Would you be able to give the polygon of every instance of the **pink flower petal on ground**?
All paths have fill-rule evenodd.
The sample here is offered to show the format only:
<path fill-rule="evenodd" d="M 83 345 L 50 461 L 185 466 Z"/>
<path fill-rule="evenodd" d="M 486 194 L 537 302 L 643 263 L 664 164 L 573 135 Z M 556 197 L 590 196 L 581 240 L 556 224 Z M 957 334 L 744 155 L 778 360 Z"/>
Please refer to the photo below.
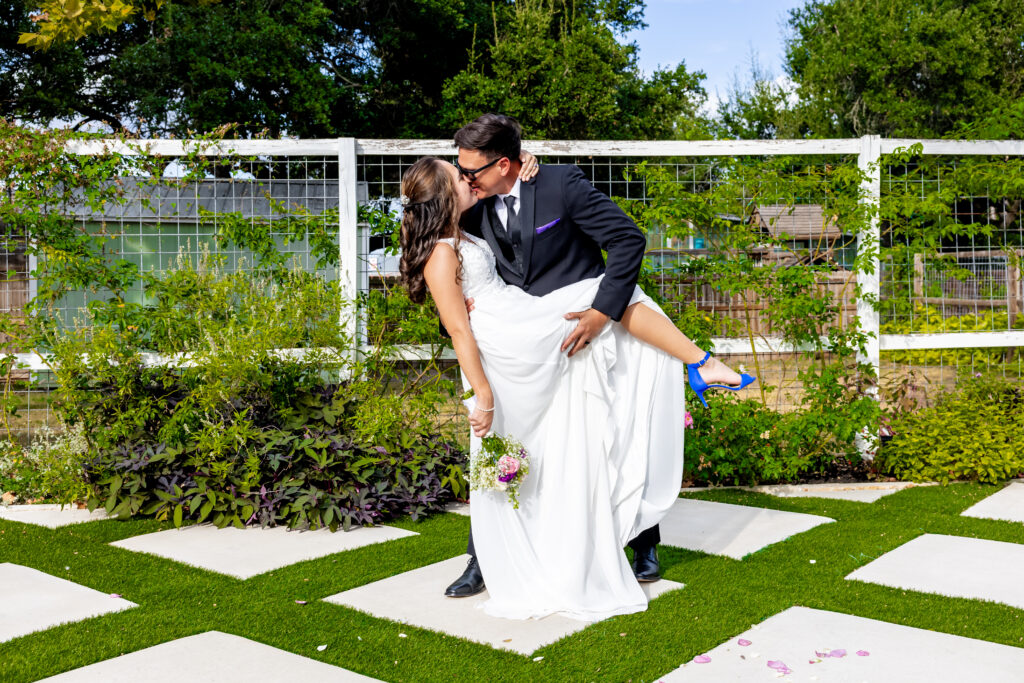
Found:
<path fill-rule="evenodd" d="M 856 652 L 857 656 L 862 656 L 860 657 L 868 656 L 871 654 L 867 651 L 863 650 L 860 650 Z"/>
<path fill-rule="evenodd" d="M 840 658 L 844 657 L 848 654 L 845 649 L 835 649 L 830 652 L 829 656 L 835 658 Z"/>
<path fill-rule="evenodd" d="M 829 656 L 829 652 L 824 652 L 815 651 L 815 655 L 820 658 L 825 658 Z"/>
<path fill-rule="evenodd" d="M 303 600 L 295 600 L 295 603 L 300 605 L 304 605 L 307 604 L 307 601 Z"/>
<path fill-rule="evenodd" d="M 691 660 L 695 663 L 703 664 L 711 662 L 711 657 L 702 654 L 695 657 Z"/>
<path fill-rule="evenodd" d="M 120 598 L 122 597 L 121 594 L 113 593 L 111 593 L 110 596 L 112 598 Z"/>
<path fill-rule="evenodd" d="M 737 642 L 738 645 L 743 646 L 748 646 L 752 644 L 751 641 L 744 639 L 739 639 Z"/>
<path fill-rule="evenodd" d="M 787 675 L 793 671 L 783 662 L 779 660 L 770 660 L 766 663 L 768 667 Z"/>

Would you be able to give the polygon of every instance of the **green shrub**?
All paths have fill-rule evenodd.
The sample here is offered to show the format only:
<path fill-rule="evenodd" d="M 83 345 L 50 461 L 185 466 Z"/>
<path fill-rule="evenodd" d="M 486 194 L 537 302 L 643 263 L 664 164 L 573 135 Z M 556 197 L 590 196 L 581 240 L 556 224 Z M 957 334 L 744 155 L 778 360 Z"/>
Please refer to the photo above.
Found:
<path fill-rule="evenodd" d="M 382 345 L 355 360 L 341 319 L 347 312 L 336 283 L 302 272 L 222 272 L 219 258 L 207 255 L 194 262 L 183 257 L 173 271 L 147 281 L 148 305 L 125 305 L 115 299 L 91 304 L 88 319 L 53 340 L 59 389 L 56 409 L 68 423 L 80 426 L 89 441 L 91 457 L 84 463 L 89 505 L 119 516 L 150 515 L 182 524 L 185 520 L 210 521 L 219 526 L 255 524 L 310 528 L 376 523 L 404 514 L 415 517 L 442 509 L 447 502 L 465 494 L 464 451 L 442 435 L 438 407 L 454 393 L 454 384 L 441 373 L 426 373 L 389 360 L 393 347 Z M 178 355 L 175 367 L 144 362 L 143 352 Z"/>
<path fill-rule="evenodd" d="M 855 439 L 865 425 L 877 422 L 878 405 L 858 384 L 848 384 L 845 380 L 848 373 L 840 363 L 801 370 L 800 377 L 804 387 L 802 405 L 792 412 L 779 413 L 755 399 L 737 400 L 728 392 L 707 392 L 708 410 L 698 407 L 693 410 L 694 429 L 686 434 L 685 457 L 686 476 L 696 484 L 749 485 L 763 483 L 794 482 L 801 479 L 834 476 L 861 462 Z"/>
<path fill-rule="evenodd" d="M 902 480 L 946 482 L 967 479 L 988 483 L 1000 483 L 1024 473 L 1024 389 L 1017 383 L 998 377 L 975 377 L 961 382 L 954 391 L 940 395 L 933 406 L 899 415 L 890 422 L 894 438 L 881 449 L 875 465 L 881 470 Z"/>
<path fill-rule="evenodd" d="M 89 490 L 82 475 L 84 462 L 88 454 L 88 445 L 81 426 L 54 429 L 44 425 L 34 433 L 31 445 L 26 448 L 9 441 L 4 442 L 4 447 L 0 454 L 0 492 L 12 493 L 18 501 L 46 502 L 68 504 L 85 501 Z"/>

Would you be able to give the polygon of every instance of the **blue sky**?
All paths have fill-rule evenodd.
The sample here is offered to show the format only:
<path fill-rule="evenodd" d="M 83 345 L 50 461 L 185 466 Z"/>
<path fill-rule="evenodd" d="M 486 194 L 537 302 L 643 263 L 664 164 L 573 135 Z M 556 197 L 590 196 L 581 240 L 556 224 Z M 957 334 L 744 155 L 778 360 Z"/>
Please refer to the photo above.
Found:
<path fill-rule="evenodd" d="M 704 85 L 713 101 L 716 89 L 723 100 L 727 96 L 735 76 L 748 77 L 752 51 L 761 65 L 776 77 L 783 76 L 783 45 L 789 9 L 805 5 L 802 0 L 647 0 L 645 15 L 646 29 L 628 33 L 626 38 L 637 43 L 640 49 L 639 63 L 646 74 L 660 66 L 673 66 L 684 60 L 689 71 L 702 70 L 707 76 Z"/>

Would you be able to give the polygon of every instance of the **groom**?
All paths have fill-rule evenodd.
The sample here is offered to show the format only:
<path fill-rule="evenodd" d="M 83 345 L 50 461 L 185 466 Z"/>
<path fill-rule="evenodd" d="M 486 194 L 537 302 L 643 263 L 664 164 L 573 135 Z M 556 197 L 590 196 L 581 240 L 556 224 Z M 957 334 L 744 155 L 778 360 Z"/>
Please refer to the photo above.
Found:
<path fill-rule="evenodd" d="M 458 149 L 457 168 L 480 201 L 463 218 L 463 229 L 486 240 L 495 254 L 498 273 L 506 282 L 538 297 L 562 287 L 604 274 L 591 308 L 580 312 L 567 312 L 567 318 L 579 320 L 576 327 L 561 346 L 571 356 L 583 349 L 611 320 L 619 321 L 626 310 L 638 278 L 647 241 L 636 225 L 611 199 L 591 186 L 577 166 L 541 166 L 536 177 L 525 184 L 518 179 L 520 167 L 521 127 L 513 118 L 497 114 L 485 114 L 459 130 L 453 139 Z M 653 526 L 628 543 L 634 552 L 633 570 L 638 582 L 653 582 L 661 578 L 656 546 L 660 541 L 659 527 Z M 467 597 L 482 592 L 486 586 L 476 559 L 471 529 L 468 546 L 471 558 L 465 571 L 444 593 L 449 597 Z M 602 256 L 602 249 L 607 253 L 607 265 Z"/>

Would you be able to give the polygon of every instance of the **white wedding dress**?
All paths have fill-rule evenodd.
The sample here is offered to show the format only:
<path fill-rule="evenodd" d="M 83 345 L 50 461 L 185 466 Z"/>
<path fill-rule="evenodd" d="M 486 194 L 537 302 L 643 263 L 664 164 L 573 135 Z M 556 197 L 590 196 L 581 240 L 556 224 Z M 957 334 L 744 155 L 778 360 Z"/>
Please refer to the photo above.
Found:
<path fill-rule="evenodd" d="M 492 431 L 521 440 L 531 456 L 530 470 L 521 487 L 517 510 L 502 491 L 471 492 L 471 516 L 475 550 L 490 597 L 482 607 L 491 615 L 518 619 L 539 618 L 553 613 L 588 621 L 645 610 L 648 601 L 631 570 L 622 547 L 640 532 L 658 523 L 678 497 L 683 469 L 684 402 L 684 368 L 681 362 L 629 335 L 620 324 L 610 324 L 583 350 L 570 359 L 559 347 L 577 323 L 563 318 L 566 312 L 589 309 L 602 278 L 587 279 L 537 298 L 505 283 L 497 276 L 493 253 L 485 241 L 464 234 L 459 244 L 463 267 L 462 291 L 476 302 L 469 319 L 496 402 Z M 662 313 L 655 303 L 637 287 L 630 303 L 641 302 Z M 472 438 L 471 449 L 479 449 L 479 439 Z"/>

